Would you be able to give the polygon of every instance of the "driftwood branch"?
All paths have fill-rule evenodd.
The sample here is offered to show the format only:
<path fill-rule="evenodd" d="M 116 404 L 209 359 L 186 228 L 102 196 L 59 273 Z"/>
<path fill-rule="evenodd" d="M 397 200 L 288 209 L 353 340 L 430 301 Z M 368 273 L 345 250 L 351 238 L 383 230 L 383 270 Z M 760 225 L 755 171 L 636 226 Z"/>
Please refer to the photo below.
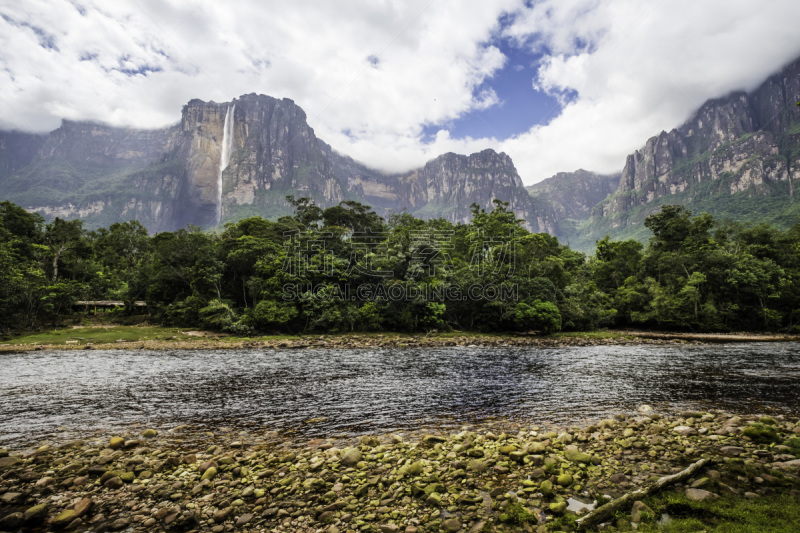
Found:
<path fill-rule="evenodd" d="M 690 477 L 695 473 L 710 463 L 710 459 L 700 459 L 685 469 L 675 474 L 662 477 L 647 487 L 635 490 L 601 506 L 576 521 L 579 531 L 584 531 L 598 524 L 606 521 L 613 517 L 615 512 L 621 510 L 627 510 L 634 502 L 659 491 L 670 485 L 680 482 Z"/>

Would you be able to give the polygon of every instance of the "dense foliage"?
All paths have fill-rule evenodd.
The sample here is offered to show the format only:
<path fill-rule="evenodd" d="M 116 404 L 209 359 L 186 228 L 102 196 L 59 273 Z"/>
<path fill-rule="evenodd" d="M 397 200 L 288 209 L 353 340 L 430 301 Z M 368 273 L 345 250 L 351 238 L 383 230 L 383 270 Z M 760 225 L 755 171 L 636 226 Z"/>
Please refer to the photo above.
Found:
<path fill-rule="evenodd" d="M 57 218 L 51 223 L 9 202 L 0 202 L 0 330 L 5 333 L 53 325 L 79 300 L 123 300 L 129 313 L 134 301 L 146 300 L 149 312 L 164 324 L 215 329 L 243 335 L 259 332 L 431 331 L 451 329 L 546 332 L 629 326 L 699 331 L 800 331 L 800 223 L 784 233 L 768 225 L 719 224 L 707 213 L 694 217 L 683 206 L 667 205 L 644 222 L 653 235 L 646 247 L 635 241 L 599 240 L 594 257 L 575 252 L 550 235 L 529 233 L 500 200 L 489 213 L 473 204 L 471 224 L 453 224 L 442 219 L 422 220 L 405 213 L 382 219 L 367 206 L 351 201 L 324 210 L 305 198 L 288 198 L 296 213 L 273 222 L 255 216 L 227 226 L 220 234 L 192 228 L 152 236 L 135 220 L 95 231 L 85 231 L 80 220 L 65 221 Z"/>

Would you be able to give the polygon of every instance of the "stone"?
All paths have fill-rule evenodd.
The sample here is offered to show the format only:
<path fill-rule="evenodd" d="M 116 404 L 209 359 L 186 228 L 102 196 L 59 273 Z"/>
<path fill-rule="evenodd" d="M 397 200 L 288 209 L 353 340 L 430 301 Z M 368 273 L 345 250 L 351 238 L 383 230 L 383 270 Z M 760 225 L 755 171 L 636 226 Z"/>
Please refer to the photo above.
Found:
<path fill-rule="evenodd" d="M 47 504 L 39 504 L 29 508 L 23 513 L 23 522 L 28 523 L 40 522 L 46 517 L 47 513 Z"/>
<path fill-rule="evenodd" d="M 704 501 L 710 499 L 715 499 L 719 497 L 719 496 L 711 492 L 702 489 L 690 488 L 685 489 L 685 496 L 689 499 L 693 501 Z"/>
<path fill-rule="evenodd" d="M 157 430 L 151 429 L 146 429 L 146 430 L 142 432 L 141 436 L 144 438 L 148 439 L 155 438 L 158 434 Z"/>
<path fill-rule="evenodd" d="M 122 448 L 124 445 L 125 441 L 123 438 L 119 437 L 112 437 L 109 442 L 109 448 L 116 450 Z"/>
<path fill-rule="evenodd" d="M 279 460 L 280 463 L 293 463 L 296 459 L 297 457 L 295 453 L 287 453 L 280 457 Z M 225 463 L 220 463 L 223 464 Z"/>
<path fill-rule="evenodd" d="M 57 528 L 64 528 L 77 518 L 77 515 L 75 511 L 71 509 L 67 509 L 59 514 L 53 519 L 51 523 L 52 527 Z"/>
<path fill-rule="evenodd" d="M 7 456 L 5 457 L 0 457 L 0 470 L 14 466 L 22 461 L 19 458 L 14 456 Z"/>
<path fill-rule="evenodd" d="M 486 471 L 486 464 L 482 461 L 477 459 L 473 459 L 468 462 L 467 466 L 467 470 L 470 471 L 480 473 Z"/>
<path fill-rule="evenodd" d="M 82 517 L 88 513 L 93 505 L 93 500 L 88 497 L 84 498 L 74 506 L 74 509 L 77 517 Z"/>
<path fill-rule="evenodd" d="M 633 505 L 631 513 L 631 521 L 636 524 L 640 523 L 641 521 L 649 516 L 650 519 L 654 518 L 655 514 L 648 506 L 641 501 L 636 500 Z"/>
<path fill-rule="evenodd" d="M 254 516 L 252 513 L 245 513 L 238 518 L 236 522 L 236 527 L 241 527 L 247 524 L 251 521 Z"/>
<path fill-rule="evenodd" d="M 573 482 L 573 476 L 567 473 L 565 473 L 558 476 L 557 481 L 558 485 L 565 487 L 571 486 Z"/>
<path fill-rule="evenodd" d="M 509 454 L 509 458 L 513 461 L 520 463 L 522 463 L 527 454 L 525 451 L 514 451 Z"/>
<path fill-rule="evenodd" d="M 37 481 L 35 485 L 35 488 L 40 489 L 49 486 L 53 484 L 55 480 L 51 477 L 45 476 Z"/>
<path fill-rule="evenodd" d="M 423 473 L 423 465 L 419 460 L 413 463 L 404 467 L 407 475 L 417 476 Z"/>
<path fill-rule="evenodd" d="M 131 483 L 135 480 L 136 476 L 133 472 L 126 472 L 122 474 L 118 477 L 125 483 Z"/>
<path fill-rule="evenodd" d="M 110 527 L 114 530 L 120 530 L 126 528 L 130 524 L 130 520 L 127 518 L 119 518 L 112 523 Z"/>
<path fill-rule="evenodd" d="M 211 466 L 203 473 L 201 477 L 201 481 L 204 480 L 213 480 L 217 475 L 217 468 L 212 466 Z"/>
<path fill-rule="evenodd" d="M 379 439 L 375 436 L 367 435 L 363 435 L 365 436 L 360 436 L 358 440 L 360 445 L 371 447 L 376 447 L 380 444 Z"/>
<path fill-rule="evenodd" d="M 557 502 L 549 504 L 549 509 L 553 514 L 562 515 L 566 510 L 568 505 L 566 501 L 560 501 L 562 502 Z"/>
<path fill-rule="evenodd" d="M 23 521 L 23 514 L 19 512 L 15 512 L 7 515 L 0 519 L 0 528 L 11 531 L 16 531 Z"/>
<path fill-rule="evenodd" d="M 732 456 L 738 456 L 744 454 L 746 450 L 744 448 L 736 446 L 725 446 L 720 449 L 721 453 L 725 455 Z"/>
<path fill-rule="evenodd" d="M 109 489 L 114 490 L 118 489 L 124 486 L 124 482 L 117 476 L 115 476 L 110 478 L 103 483 L 104 487 Z"/>
<path fill-rule="evenodd" d="M 584 452 L 579 451 L 576 447 L 567 447 L 564 452 L 566 459 L 570 461 L 575 463 L 586 464 L 590 463 L 592 459 L 591 455 Z"/>
<path fill-rule="evenodd" d="M 552 496 L 553 494 L 553 484 L 548 480 L 544 480 L 540 485 L 539 491 L 546 497 Z"/>
<path fill-rule="evenodd" d="M 621 473 L 616 473 L 611 475 L 609 479 L 612 483 L 617 484 L 623 483 L 628 481 L 628 478 L 625 474 Z"/>
<path fill-rule="evenodd" d="M 443 521 L 441 525 L 442 530 L 449 533 L 456 533 L 462 529 L 462 524 L 458 519 L 454 518 L 450 518 Z"/>
<path fill-rule="evenodd" d="M 12 504 L 16 502 L 23 494 L 16 492 L 8 492 L 4 493 L 0 499 L 4 504 Z"/>
<path fill-rule="evenodd" d="M 385 524 L 380 526 L 380 532 L 383 533 L 399 533 L 400 529 L 400 527 L 394 524 Z"/>
<path fill-rule="evenodd" d="M 773 463 L 772 466 L 781 470 L 796 471 L 800 470 L 800 459 L 790 461 Z"/>
<path fill-rule="evenodd" d="M 431 492 L 428 496 L 425 501 L 430 505 L 436 506 L 440 506 L 441 504 L 441 495 L 436 492 Z"/>
<path fill-rule="evenodd" d="M 341 454 L 341 464 L 345 466 L 352 466 L 356 464 L 362 460 L 362 455 L 360 451 L 356 448 L 348 448 L 343 450 Z"/>
<path fill-rule="evenodd" d="M 696 435 L 697 431 L 693 428 L 688 426 L 682 425 L 684 426 L 677 426 L 672 430 L 676 433 L 683 436 Z"/>
<path fill-rule="evenodd" d="M 533 454 L 539 454 L 543 453 L 547 450 L 547 446 L 543 443 L 538 441 L 530 444 L 527 449 L 528 453 Z"/>
<path fill-rule="evenodd" d="M 222 509 L 217 510 L 213 515 L 213 520 L 218 523 L 224 522 L 229 516 L 233 511 L 233 506 L 229 506 Z"/>
<path fill-rule="evenodd" d="M 556 439 L 556 441 L 561 443 L 564 444 L 570 444 L 573 442 L 573 438 L 571 434 L 564 432 L 559 435 Z"/>

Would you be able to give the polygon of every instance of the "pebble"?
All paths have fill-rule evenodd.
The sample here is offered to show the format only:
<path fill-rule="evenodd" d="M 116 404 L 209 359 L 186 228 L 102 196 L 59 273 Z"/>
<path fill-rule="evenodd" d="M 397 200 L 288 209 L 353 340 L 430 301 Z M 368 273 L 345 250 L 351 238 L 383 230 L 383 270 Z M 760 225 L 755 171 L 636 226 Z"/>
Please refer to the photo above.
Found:
<path fill-rule="evenodd" d="M 518 499 L 544 522 L 545 517 L 570 513 L 565 500 L 591 492 L 617 496 L 684 468 L 688 457 L 701 454 L 715 458 L 715 466 L 687 482 L 686 497 L 702 500 L 718 496 L 706 489 L 712 486 L 749 499 L 781 490 L 781 481 L 771 470 L 780 468 L 785 479 L 800 483 L 800 462 L 786 446 L 758 446 L 734 432 L 724 437 L 715 434 L 724 424 L 733 428 L 730 415 L 708 413 L 677 419 L 662 415 L 623 417 L 598 422 L 584 429 L 526 428 L 489 423 L 452 435 L 437 432 L 363 437 L 357 441 L 344 438 L 312 441 L 306 445 L 221 429 L 213 435 L 187 428 L 129 446 L 118 436 L 40 448 L 35 455 L 16 456 L 2 473 L 1 503 L 18 507 L 0 519 L 0 530 L 17 531 L 27 519 L 32 530 L 49 520 L 53 528 L 167 529 L 231 531 L 237 528 L 271 531 L 406 531 L 477 531 L 496 522 L 506 501 Z M 781 431 L 789 436 L 797 421 L 780 419 Z M 640 502 L 634 505 L 632 519 L 651 511 Z M 746 427 L 757 418 L 743 416 L 736 423 Z M 748 474 L 730 467 L 745 460 Z"/>

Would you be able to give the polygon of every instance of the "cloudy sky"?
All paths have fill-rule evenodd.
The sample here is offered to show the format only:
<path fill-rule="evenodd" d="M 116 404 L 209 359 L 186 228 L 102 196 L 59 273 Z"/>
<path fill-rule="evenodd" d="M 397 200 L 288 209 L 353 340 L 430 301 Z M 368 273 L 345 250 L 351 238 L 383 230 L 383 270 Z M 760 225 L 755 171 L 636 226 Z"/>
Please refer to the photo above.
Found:
<path fill-rule="evenodd" d="M 291 98 L 304 109 L 316 134 L 341 152 L 384 171 L 407 171 L 446 151 L 469 153 L 489 147 L 511 155 L 526 185 L 558 172 L 584 168 L 601 172 L 620 172 L 625 156 L 659 131 L 677 126 L 708 98 L 753 87 L 800 54 L 800 3 L 796 0 L 311 0 L 113 0 L 0 0 L 0 129 L 52 131 L 63 118 L 146 128 L 177 123 L 182 105 L 192 98 L 224 102 L 251 92 Z"/>

